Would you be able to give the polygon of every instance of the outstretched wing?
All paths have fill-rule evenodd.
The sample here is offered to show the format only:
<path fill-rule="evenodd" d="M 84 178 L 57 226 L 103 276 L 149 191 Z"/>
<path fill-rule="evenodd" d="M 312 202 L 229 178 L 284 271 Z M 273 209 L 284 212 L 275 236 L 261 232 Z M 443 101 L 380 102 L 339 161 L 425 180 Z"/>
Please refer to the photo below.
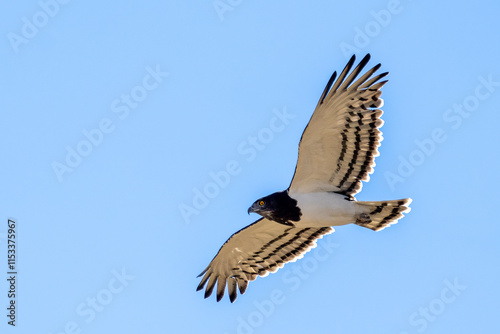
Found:
<path fill-rule="evenodd" d="M 370 59 L 369 53 L 361 61 L 355 69 L 351 72 L 356 56 L 352 57 L 336 81 L 336 72 L 332 75 L 302 136 L 299 146 L 299 156 L 294 176 L 289 189 L 291 193 L 300 192 L 333 191 L 351 197 L 360 191 L 362 187 L 362 181 L 368 181 L 375 165 L 374 158 L 379 155 L 378 148 L 382 139 L 382 134 L 379 128 L 384 124 L 380 118 L 383 112 L 379 109 L 383 104 L 381 97 L 381 89 L 387 81 L 379 81 L 388 74 L 387 72 L 373 76 L 380 67 L 380 63 L 369 70 L 354 82 Z"/>
<path fill-rule="evenodd" d="M 208 280 L 204 298 L 210 297 L 217 282 L 217 302 L 222 299 L 226 286 L 232 303 L 237 297 L 237 285 L 241 294 L 245 293 L 249 281 L 255 280 L 257 276 L 267 276 L 270 272 L 274 273 L 286 263 L 296 261 L 312 248 L 316 247 L 316 240 L 326 234 L 332 233 L 334 229 L 330 227 L 316 228 L 297 228 L 284 225 L 263 218 L 232 235 L 224 244 L 208 266 L 198 277 L 204 275 L 196 291 L 203 289 Z"/>

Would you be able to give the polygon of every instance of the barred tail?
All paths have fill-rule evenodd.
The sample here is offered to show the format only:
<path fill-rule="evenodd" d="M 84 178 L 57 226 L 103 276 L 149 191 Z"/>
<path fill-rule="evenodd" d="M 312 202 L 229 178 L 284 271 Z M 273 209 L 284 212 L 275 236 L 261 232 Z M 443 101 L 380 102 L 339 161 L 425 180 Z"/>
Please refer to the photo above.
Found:
<path fill-rule="evenodd" d="M 359 205 L 362 212 L 357 215 L 355 224 L 371 229 L 375 231 L 379 231 L 393 224 L 397 223 L 398 220 L 404 216 L 403 213 L 411 212 L 409 206 L 412 201 L 410 198 L 405 199 L 386 201 L 365 201 L 355 202 Z"/>

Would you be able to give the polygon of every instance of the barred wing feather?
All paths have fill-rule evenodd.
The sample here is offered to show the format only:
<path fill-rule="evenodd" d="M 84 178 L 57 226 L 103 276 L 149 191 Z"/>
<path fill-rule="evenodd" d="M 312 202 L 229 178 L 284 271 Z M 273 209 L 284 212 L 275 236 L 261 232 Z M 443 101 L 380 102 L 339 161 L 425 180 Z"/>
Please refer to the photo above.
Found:
<path fill-rule="evenodd" d="M 232 235 L 224 244 L 208 266 L 198 277 L 203 277 L 196 291 L 203 289 L 206 284 L 205 298 L 210 297 L 217 283 L 217 301 L 221 300 L 227 287 L 230 300 L 233 303 L 237 296 L 237 287 L 242 295 L 247 288 L 248 282 L 254 280 L 259 276 L 266 276 L 270 273 L 274 273 L 286 263 L 302 258 L 305 253 L 316 246 L 316 240 L 327 234 L 331 233 L 335 230 L 331 227 L 315 228 L 297 228 L 284 225 L 263 218 Z"/>
<path fill-rule="evenodd" d="M 380 68 L 380 63 L 369 70 L 355 81 L 371 57 L 368 53 L 351 73 L 350 71 L 355 61 L 354 55 L 337 79 L 335 72 L 331 77 L 303 134 L 299 146 L 299 156 L 294 176 L 289 189 L 290 193 L 297 192 L 308 192 L 331 191 L 352 197 L 362 189 L 362 181 L 368 181 L 375 165 L 374 158 L 379 155 L 378 148 L 383 138 L 379 129 L 384 123 L 380 118 L 383 112 L 379 109 L 383 104 L 381 97 L 381 89 L 387 81 L 379 81 L 388 74 L 387 72 L 374 76 L 375 72 Z"/>

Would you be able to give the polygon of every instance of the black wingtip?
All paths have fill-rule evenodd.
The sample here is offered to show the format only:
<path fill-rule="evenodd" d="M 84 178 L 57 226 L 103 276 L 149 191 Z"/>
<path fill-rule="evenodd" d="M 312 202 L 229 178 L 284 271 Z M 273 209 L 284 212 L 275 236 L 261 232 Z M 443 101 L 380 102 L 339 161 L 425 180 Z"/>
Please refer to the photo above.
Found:
<path fill-rule="evenodd" d="M 356 56 L 353 54 L 351 58 L 349 60 L 346 66 L 347 67 L 349 67 L 350 68 L 354 63 L 356 59 Z M 366 56 L 365 57 L 366 59 Z"/>
<path fill-rule="evenodd" d="M 205 274 L 207 272 L 208 268 L 208 266 L 205 270 L 200 273 L 197 277 L 198 278 Z"/>
<path fill-rule="evenodd" d="M 364 68 L 369 61 L 371 57 L 369 53 L 360 61 L 360 62 L 357 67 L 357 68 L 361 69 Z"/>
<path fill-rule="evenodd" d="M 206 299 L 211 296 L 213 290 L 213 286 L 212 289 L 207 288 L 205 292 L 204 297 Z"/>
<path fill-rule="evenodd" d="M 233 301 L 235 301 L 237 297 L 237 293 L 235 289 L 234 292 L 229 295 L 230 299 L 230 302 L 233 303 L 235 302 Z"/>
<path fill-rule="evenodd" d="M 205 291 L 204 298 L 208 298 L 212 293 L 214 289 L 217 279 L 212 280 L 212 277 L 209 282 Z"/>
<path fill-rule="evenodd" d="M 240 282 L 238 282 L 238 287 L 241 295 L 242 293 L 242 296 L 245 292 L 247 288 L 247 285 L 248 283 L 244 281 Z"/>
<path fill-rule="evenodd" d="M 323 103 L 328 93 L 336 78 L 337 74 L 337 73 L 335 70 L 334 72 L 327 83 L 323 92 L 318 102 L 318 106 Z"/>

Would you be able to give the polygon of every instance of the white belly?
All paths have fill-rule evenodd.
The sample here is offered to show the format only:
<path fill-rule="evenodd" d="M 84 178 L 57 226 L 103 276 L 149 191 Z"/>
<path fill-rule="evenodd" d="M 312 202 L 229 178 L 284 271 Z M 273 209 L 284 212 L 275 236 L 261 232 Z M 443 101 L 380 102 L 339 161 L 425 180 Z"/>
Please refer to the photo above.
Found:
<path fill-rule="evenodd" d="M 318 192 L 316 193 L 294 193 L 289 195 L 297 201 L 297 205 L 300 209 L 302 214 L 300 222 L 294 222 L 294 225 L 298 227 L 315 227 L 338 226 L 355 222 L 356 208 L 356 202 L 345 200 L 344 196 L 334 193 Z"/>

